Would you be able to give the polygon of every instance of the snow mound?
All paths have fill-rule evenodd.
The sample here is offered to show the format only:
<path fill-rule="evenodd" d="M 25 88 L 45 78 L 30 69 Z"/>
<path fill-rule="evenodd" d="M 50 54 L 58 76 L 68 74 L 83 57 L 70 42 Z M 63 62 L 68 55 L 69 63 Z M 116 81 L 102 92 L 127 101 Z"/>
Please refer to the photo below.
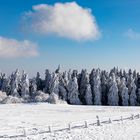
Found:
<path fill-rule="evenodd" d="M 35 102 L 46 102 L 48 100 L 49 96 L 49 94 L 47 94 L 41 91 L 38 91 L 36 96 L 35 97 Z"/>
<path fill-rule="evenodd" d="M 0 91 L 0 102 L 6 98 L 7 96 L 8 95 L 4 92 Z"/>
<path fill-rule="evenodd" d="M 52 104 L 67 104 L 67 102 L 60 99 L 59 98 L 57 94 L 53 93 L 51 93 L 47 101 L 48 102 Z"/>
<path fill-rule="evenodd" d="M 23 102 L 21 98 L 11 96 L 7 96 L 5 99 L 0 102 L 2 104 L 11 104 L 22 103 Z"/>

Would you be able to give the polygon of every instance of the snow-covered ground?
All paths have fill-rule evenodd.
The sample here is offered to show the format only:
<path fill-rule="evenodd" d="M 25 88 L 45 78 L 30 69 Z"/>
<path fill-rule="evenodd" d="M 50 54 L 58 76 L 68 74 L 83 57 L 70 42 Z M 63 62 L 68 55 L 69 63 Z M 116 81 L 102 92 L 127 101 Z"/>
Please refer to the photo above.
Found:
<path fill-rule="evenodd" d="M 73 126 L 79 123 L 80 124 L 84 125 L 84 121 L 87 120 L 87 122 L 93 123 L 96 122 L 96 116 L 98 115 L 101 121 L 109 118 L 113 119 L 114 117 L 118 118 L 121 116 L 129 116 L 132 114 L 140 114 L 140 107 L 115 107 L 93 106 L 75 106 L 64 104 L 57 105 L 53 105 L 45 103 L 41 103 L 39 104 L 12 104 L 0 105 L 0 140 L 3 135 L 8 135 L 12 136 L 22 132 L 19 131 L 23 128 L 28 132 L 32 131 L 34 129 L 32 128 L 48 130 L 48 126 L 50 125 L 52 130 L 54 129 L 68 127 L 68 123 L 72 122 L 71 123 Z M 135 119 L 133 120 L 126 120 L 122 122 L 114 122 L 110 124 L 102 124 L 102 126 L 91 125 L 87 128 L 83 128 L 85 127 L 70 129 L 72 131 L 66 130 L 44 134 L 40 134 L 33 136 L 28 136 L 28 133 L 27 133 L 28 139 L 36 140 L 45 139 L 51 140 L 55 139 L 59 139 L 82 140 L 92 140 L 96 139 L 101 140 L 126 140 L 130 139 L 140 140 L 140 119 Z M 27 137 L 23 138 L 12 138 L 15 139 L 27 139 Z M 6 137 L 2 139 L 7 139 Z"/>

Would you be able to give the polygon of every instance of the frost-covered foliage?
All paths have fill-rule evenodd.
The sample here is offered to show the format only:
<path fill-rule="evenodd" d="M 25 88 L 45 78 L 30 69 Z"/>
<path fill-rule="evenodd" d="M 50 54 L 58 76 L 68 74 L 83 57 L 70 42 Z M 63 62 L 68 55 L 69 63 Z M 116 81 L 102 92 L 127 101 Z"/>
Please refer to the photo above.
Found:
<path fill-rule="evenodd" d="M 12 96 L 19 97 L 20 96 L 18 92 L 18 87 L 20 83 L 20 75 L 19 70 L 16 70 L 15 73 L 12 73 L 11 78 L 11 94 Z"/>
<path fill-rule="evenodd" d="M 69 100 L 68 99 L 68 88 L 67 90 L 68 82 L 68 75 L 66 71 L 61 75 L 59 77 L 59 96 L 65 101 Z"/>
<path fill-rule="evenodd" d="M 40 74 L 41 73 L 37 72 L 36 79 L 37 86 L 37 90 L 43 90 L 42 80 L 40 76 Z"/>
<path fill-rule="evenodd" d="M 137 102 L 136 99 L 137 101 L 136 90 L 136 86 L 134 82 L 134 80 L 132 80 L 131 85 L 130 98 L 130 106 L 134 106 L 138 103 Z"/>
<path fill-rule="evenodd" d="M 120 94 L 123 107 L 124 106 L 128 106 L 129 105 L 129 101 L 128 88 L 127 88 L 125 83 L 126 83 L 124 76 L 121 81 Z"/>
<path fill-rule="evenodd" d="M 102 105 L 107 105 L 108 97 L 107 96 L 109 95 L 107 95 L 109 88 L 108 81 L 109 77 L 108 79 L 109 76 L 107 72 L 106 71 L 102 71 L 101 74 L 101 95 Z"/>
<path fill-rule="evenodd" d="M 52 78 L 50 82 L 50 93 L 55 93 L 55 94 L 59 95 L 59 75 L 57 73 L 53 73 L 52 76 Z"/>
<path fill-rule="evenodd" d="M 21 81 L 22 79 L 21 93 L 21 97 L 28 102 L 30 98 L 29 89 L 29 82 L 28 75 L 24 73 L 23 72 L 22 77 Z"/>
<path fill-rule="evenodd" d="M 57 94 L 53 93 L 52 92 L 47 100 L 48 103 L 55 104 L 66 104 L 66 102 L 60 99 L 59 100 L 59 96 Z"/>
<path fill-rule="evenodd" d="M 34 78 L 30 80 L 30 83 L 29 90 L 31 98 L 34 98 L 36 95 L 37 90 L 37 86 L 36 79 Z"/>
<path fill-rule="evenodd" d="M 124 70 L 116 68 L 111 69 L 108 73 L 106 70 L 94 69 L 90 72 L 85 69 L 83 69 L 79 74 L 77 70 L 61 72 L 61 67 L 59 66 L 53 73 L 48 69 L 46 70 L 44 78 L 41 78 L 39 71 L 35 77 L 29 79 L 28 74 L 23 71 L 21 73 L 18 69 L 9 76 L 4 73 L 0 73 L 0 103 L 17 103 L 38 102 L 61 103 L 67 103 L 71 104 L 100 105 L 115 105 L 115 106 L 119 105 L 126 106 L 130 105 L 133 106 L 140 105 L 140 78 L 139 73 L 130 69 L 129 69 L 128 73 Z"/>
<path fill-rule="evenodd" d="M 117 106 L 119 102 L 118 89 L 116 81 L 115 75 L 116 74 L 112 73 L 111 82 L 110 81 L 111 85 L 109 89 L 108 96 L 108 105 L 115 106 Z"/>
<path fill-rule="evenodd" d="M 11 96 L 7 96 L 7 97 L 3 99 L 0 103 L 3 104 L 10 104 L 23 103 L 24 102 L 22 98 L 15 97 Z"/>
<path fill-rule="evenodd" d="M 37 91 L 36 94 L 35 98 L 34 96 L 34 101 L 37 102 L 47 102 L 48 98 L 49 98 L 49 94 L 47 94 L 41 91 Z"/>
<path fill-rule="evenodd" d="M 50 71 L 51 70 L 46 69 L 45 76 L 45 85 L 44 92 L 46 93 L 50 93 L 51 91 L 50 90 L 50 86 L 52 79 L 52 75 Z"/>
<path fill-rule="evenodd" d="M 101 101 L 101 84 L 100 77 L 100 73 L 99 68 L 96 72 L 94 79 L 94 93 L 93 91 L 94 95 L 94 104 L 97 105 L 101 105 L 102 104 Z"/>
<path fill-rule="evenodd" d="M 85 100 L 87 105 L 93 105 L 93 103 L 92 98 L 93 100 L 91 88 L 90 84 L 87 84 L 85 94 Z"/>
<path fill-rule="evenodd" d="M 78 96 L 79 96 L 78 85 L 77 81 L 77 77 L 75 76 L 73 76 L 69 82 L 68 85 L 68 99 L 70 104 L 74 104 L 78 105 L 81 104 L 81 103 Z"/>
<path fill-rule="evenodd" d="M 80 75 L 79 73 L 79 90 L 80 96 L 79 96 L 82 103 L 85 104 L 86 104 L 85 97 L 87 85 L 89 81 L 89 76 L 86 69 L 84 71 L 83 69 Z"/>
<path fill-rule="evenodd" d="M 4 92 L 0 91 L 0 102 L 4 100 L 7 96 L 8 95 Z"/>

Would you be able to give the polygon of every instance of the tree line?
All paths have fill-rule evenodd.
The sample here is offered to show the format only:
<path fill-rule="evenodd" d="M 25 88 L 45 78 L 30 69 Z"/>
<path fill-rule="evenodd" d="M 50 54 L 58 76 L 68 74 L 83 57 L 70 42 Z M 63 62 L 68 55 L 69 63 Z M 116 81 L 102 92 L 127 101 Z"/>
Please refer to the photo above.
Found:
<path fill-rule="evenodd" d="M 80 73 L 76 70 L 72 70 L 61 72 L 60 65 L 53 73 L 48 69 L 46 69 L 44 78 L 41 78 L 40 74 L 38 71 L 36 77 L 32 78 L 29 78 L 27 73 L 23 71 L 21 73 L 18 69 L 9 76 L 4 73 L 0 73 L 0 89 L 2 92 L 6 92 L 7 96 L 18 97 L 16 98 L 21 98 L 27 102 L 34 102 L 34 100 L 39 90 L 45 95 L 55 95 L 60 99 L 65 101 L 69 104 L 78 105 L 99 105 L 122 106 L 140 106 L 140 78 L 139 73 L 134 70 L 129 69 L 127 72 L 124 70 L 116 68 L 115 67 L 109 71 L 102 70 L 98 69 L 93 69 L 89 74 L 86 69 L 82 69 Z M 45 102 L 45 98 L 43 101 Z"/>

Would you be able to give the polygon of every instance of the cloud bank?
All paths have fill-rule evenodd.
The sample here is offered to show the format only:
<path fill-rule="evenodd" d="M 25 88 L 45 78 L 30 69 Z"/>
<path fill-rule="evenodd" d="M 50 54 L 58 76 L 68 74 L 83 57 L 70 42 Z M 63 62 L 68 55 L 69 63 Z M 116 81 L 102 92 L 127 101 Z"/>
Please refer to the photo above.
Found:
<path fill-rule="evenodd" d="M 11 39 L 3 37 L 0 36 L 0 57 L 3 58 L 9 58 L 24 57 L 33 57 L 38 55 L 39 54 L 37 50 L 37 45 L 27 40 L 19 41 L 15 39 Z"/>
<path fill-rule="evenodd" d="M 125 36 L 129 37 L 130 39 L 139 40 L 140 40 L 140 33 L 139 32 L 135 32 L 134 30 L 130 28 L 130 30 L 129 28 L 127 32 L 125 32 Z"/>
<path fill-rule="evenodd" d="M 75 2 L 69 2 L 65 3 L 57 3 L 52 6 L 53 5 L 43 4 L 37 5 L 32 7 L 32 11 L 25 13 L 24 17 L 25 23 L 26 21 L 27 26 L 31 32 L 33 31 L 37 33 L 40 33 L 46 35 L 50 34 L 54 34 L 58 36 L 72 39 L 77 40 L 81 40 L 98 39 L 100 35 L 100 32 L 95 18 L 92 14 L 90 9 L 81 7 Z"/>

